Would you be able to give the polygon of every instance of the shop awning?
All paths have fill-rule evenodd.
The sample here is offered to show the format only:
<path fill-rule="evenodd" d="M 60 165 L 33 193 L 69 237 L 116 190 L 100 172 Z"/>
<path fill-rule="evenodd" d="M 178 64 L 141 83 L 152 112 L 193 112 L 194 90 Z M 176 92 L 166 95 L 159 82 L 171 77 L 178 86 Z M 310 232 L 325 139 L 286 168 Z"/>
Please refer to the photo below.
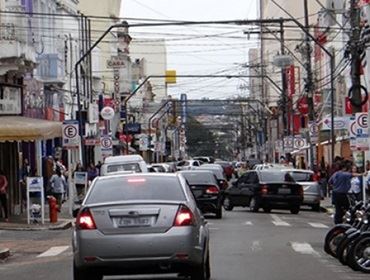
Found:
<path fill-rule="evenodd" d="M 62 123 L 60 122 L 49 121 L 40 119 L 36 119 L 18 116 L 4 116 L 0 118 L 0 142 L 11 141 L 26 141 L 43 140 L 56 138 L 58 137 L 62 137 Z"/>

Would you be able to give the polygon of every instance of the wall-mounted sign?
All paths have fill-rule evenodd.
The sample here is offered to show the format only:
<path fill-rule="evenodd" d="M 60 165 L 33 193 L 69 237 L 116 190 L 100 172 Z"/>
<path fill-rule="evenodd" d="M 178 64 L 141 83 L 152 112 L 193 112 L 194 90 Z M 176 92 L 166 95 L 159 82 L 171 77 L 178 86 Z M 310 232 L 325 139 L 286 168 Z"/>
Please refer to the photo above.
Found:
<path fill-rule="evenodd" d="M 107 106 L 103 108 L 100 113 L 102 118 L 105 120 L 112 120 L 114 118 L 115 112 L 113 108 Z"/>
<path fill-rule="evenodd" d="M 124 68 L 125 66 L 125 62 L 126 58 L 123 56 L 111 56 L 110 60 L 108 60 L 106 64 L 107 68 Z"/>
<path fill-rule="evenodd" d="M 124 130 L 125 133 L 134 134 L 140 134 L 141 132 L 141 124 L 139 123 L 129 123 L 125 125 Z"/>
<path fill-rule="evenodd" d="M 0 85 L 0 115 L 18 115 L 22 114 L 22 103 L 21 88 L 17 87 L 13 87 L 2 85 Z"/>

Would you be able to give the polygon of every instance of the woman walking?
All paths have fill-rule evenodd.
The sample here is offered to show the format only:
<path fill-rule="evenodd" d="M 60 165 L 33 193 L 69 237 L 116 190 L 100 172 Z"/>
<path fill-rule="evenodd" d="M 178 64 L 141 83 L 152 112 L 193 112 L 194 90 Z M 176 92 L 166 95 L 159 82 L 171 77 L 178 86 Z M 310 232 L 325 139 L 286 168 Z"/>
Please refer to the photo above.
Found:
<path fill-rule="evenodd" d="M 5 222 L 8 222 L 8 210 L 7 193 L 8 181 L 3 171 L 1 169 L 0 171 L 0 203 L 4 214 Z M 0 210 L 1 212 L 1 208 Z"/>

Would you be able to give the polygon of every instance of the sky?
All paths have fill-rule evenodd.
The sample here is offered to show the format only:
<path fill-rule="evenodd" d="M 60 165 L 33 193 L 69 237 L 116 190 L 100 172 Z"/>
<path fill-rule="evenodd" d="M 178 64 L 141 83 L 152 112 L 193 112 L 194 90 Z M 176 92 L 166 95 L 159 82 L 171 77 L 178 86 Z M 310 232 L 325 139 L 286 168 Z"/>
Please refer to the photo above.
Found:
<path fill-rule="evenodd" d="M 188 75 L 242 75 L 246 73 L 242 65 L 247 62 L 248 48 L 257 46 L 256 37 L 249 38 L 242 32 L 251 27 L 245 26 L 241 27 L 232 25 L 227 26 L 213 25 L 202 25 L 200 26 L 185 26 L 130 29 L 130 35 L 135 39 L 144 38 L 165 38 L 167 48 L 167 69 L 176 70 L 177 74 Z M 257 0 L 134 0 L 123 0 L 121 12 L 121 17 L 141 19 L 133 22 L 128 19 L 129 23 L 135 23 L 142 22 L 146 19 L 152 19 L 186 21 L 207 21 L 257 19 Z M 223 99 L 238 95 L 246 96 L 247 92 L 248 79 L 244 78 L 227 79 L 211 78 L 179 78 L 176 85 L 169 86 L 169 94 L 176 97 L 183 93 L 194 99 L 208 98 Z"/>

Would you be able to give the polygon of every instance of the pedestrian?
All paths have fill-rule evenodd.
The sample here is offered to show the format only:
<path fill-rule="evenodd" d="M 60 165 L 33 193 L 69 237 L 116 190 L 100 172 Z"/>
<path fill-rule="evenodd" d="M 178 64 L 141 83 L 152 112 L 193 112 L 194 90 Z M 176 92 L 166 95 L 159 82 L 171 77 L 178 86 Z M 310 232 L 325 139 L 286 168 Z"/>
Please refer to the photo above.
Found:
<path fill-rule="evenodd" d="M 27 177 L 32 177 L 32 169 L 28 159 L 26 158 L 24 158 L 21 169 L 20 170 L 19 180 L 21 191 L 22 206 L 25 208 L 26 208 L 27 202 Z"/>
<path fill-rule="evenodd" d="M 98 175 L 98 170 L 95 166 L 93 162 L 92 161 L 89 165 L 87 172 L 88 172 L 88 179 L 89 181 L 93 181 Z"/>
<path fill-rule="evenodd" d="M 66 190 L 67 186 L 66 180 L 60 169 L 57 168 L 54 175 L 52 176 L 50 180 L 51 188 L 52 195 L 56 198 L 58 206 L 58 210 L 59 212 L 61 211 L 62 203 L 63 196 Z"/>
<path fill-rule="evenodd" d="M 4 172 L 1 169 L 0 171 L 0 199 L 1 209 L 3 210 L 5 222 L 7 222 L 9 221 L 8 216 L 8 204 L 7 195 L 8 181 L 6 177 Z"/>
<path fill-rule="evenodd" d="M 350 161 L 346 161 L 342 160 L 340 164 L 340 170 L 336 171 L 329 179 L 329 184 L 333 186 L 332 201 L 335 207 L 334 223 L 337 224 L 342 223 L 344 214 L 348 210 L 349 206 L 348 192 L 351 187 L 351 180 L 353 176 L 361 176 L 362 174 L 351 172 L 352 163 Z"/>
<path fill-rule="evenodd" d="M 75 184 L 77 196 L 79 197 L 84 195 L 85 189 L 85 184 Z M 83 167 L 81 162 L 78 162 L 76 165 L 75 169 L 73 173 L 73 178 L 75 178 L 75 173 L 78 172 L 86 172 L 86 171 Z"/>
<path fill-rule="evenodd" d="M 362 176 L 353 176 L 351 180 L 351 186 L 348 192 L 350 199 L 356 202 L 361 200 L 362 195 L 361 190 L 362 192 Z M 358 173 L 358 169 L 354 164 L 352 167 L 352 172 L 353 174 Z"/>
<path fill-rule="evenodd" d="M 98 171 L 98 176 L 100 176 L 100 172 L 102 164 L 102 162 L 100 161 L 98 161 L 98 165 L 97 163 L 96 167 Z"/>

